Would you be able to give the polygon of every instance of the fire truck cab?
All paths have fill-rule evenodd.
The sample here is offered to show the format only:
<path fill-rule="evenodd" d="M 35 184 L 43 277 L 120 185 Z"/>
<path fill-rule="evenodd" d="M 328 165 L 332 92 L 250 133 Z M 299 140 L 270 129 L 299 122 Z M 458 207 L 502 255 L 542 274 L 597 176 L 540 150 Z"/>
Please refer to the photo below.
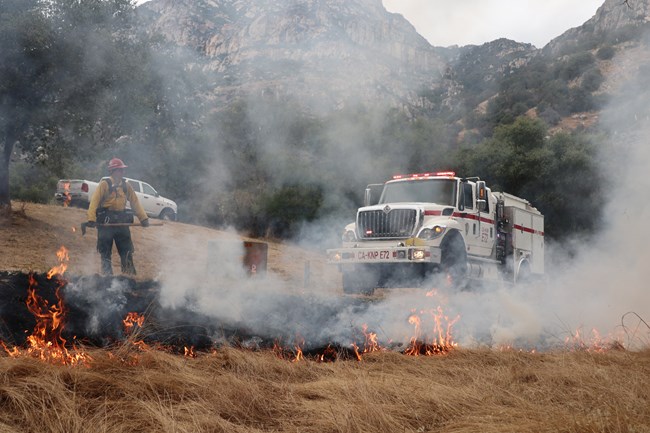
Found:
<path fill-rule="evenodd" d="M 465 178 L 457 177 L 454 172 L 437 172 L 395 176 L 384 184 L 379 200 L 372 200 L 372 193 L 377 185 L 368 185 L 364 206 L 357 211 L 356 221 L 345 227 L 340 248 L 327 250 L 328 263 L 337 265 L 342 273 L 344 293 L 372 293 L 376 287 L 399 287 L 420 285 L 437 274 L 443 276 L 446 283 L 460 288 L 464 287 L 472 280 L 501 280 L 519 282 L 544 273 L 544 216 L 526 200 L 506 193 L 494 192 L 479 177 Z"/>

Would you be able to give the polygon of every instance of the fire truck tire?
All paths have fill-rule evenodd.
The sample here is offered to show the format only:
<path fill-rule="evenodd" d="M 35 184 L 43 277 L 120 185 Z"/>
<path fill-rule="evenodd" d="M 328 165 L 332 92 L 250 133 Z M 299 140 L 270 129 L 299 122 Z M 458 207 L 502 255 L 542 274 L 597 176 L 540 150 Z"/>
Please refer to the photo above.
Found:
<path fill-rule="evenodd" d="M 443 275 L 447 280 L 452 288 L 457 289 L 463 289 L 467 284 L 467 254 L 464 242 L 460 234 L 452 234 L 446 237 L 441 246 L 441 268 Z"/>
<path fill-rule="evenodd" d="M 372 295 L 375 289 L 375 285 L 368 276 L 368 272 L 363 269 L 356 271 L 347 271 L 342 273 L 342 280 L 343 292 L 346 294 L 357 294 Z"/>

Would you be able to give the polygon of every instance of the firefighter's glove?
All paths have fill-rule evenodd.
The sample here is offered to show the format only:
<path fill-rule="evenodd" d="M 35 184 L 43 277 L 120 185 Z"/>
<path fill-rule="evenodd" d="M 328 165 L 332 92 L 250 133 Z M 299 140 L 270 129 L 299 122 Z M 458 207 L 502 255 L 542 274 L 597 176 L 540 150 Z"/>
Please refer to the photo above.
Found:
<path fill-rule="evenodd" d="M 86 227 L 95 228 L 96 226 L 96 222 L 94 221 L 89 221 L 86 223 Z"/>
<path fill-rule="evenodd" d="M 142 227 L 148 227 L 150 226 L 149 219 L 146 219 L 142 221 L 141 222 Z"/>

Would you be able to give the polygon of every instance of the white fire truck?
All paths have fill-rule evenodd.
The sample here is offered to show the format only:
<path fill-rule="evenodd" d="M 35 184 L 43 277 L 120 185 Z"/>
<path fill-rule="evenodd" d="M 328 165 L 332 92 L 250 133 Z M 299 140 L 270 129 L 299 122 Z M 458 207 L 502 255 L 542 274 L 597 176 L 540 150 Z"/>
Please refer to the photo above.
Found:
<path fill-rule="evenodd" d="M 478 178 L 460 178 L 453 172 L 436 172 L 395 176 L 384 184 L 367 185 L 364 207 L 357 210 L 356 222 L 349 224 L 344 230 L 341 248 L 327 250 L 328 263 L 338 265 L 343 277 L 343 288 L 346 293 L 372 293 L 376 287 L 412 287 L 437 276 L 452 287 L 463 288 L 472 280 L 501 280 L 519 282 L 544 274 L 544 216 L 526 200 L 506 193 L 492 191 Z M 378 192 L 378 187 L 383 187 L 378 200 L 373 200 L 373 192 Z"/>

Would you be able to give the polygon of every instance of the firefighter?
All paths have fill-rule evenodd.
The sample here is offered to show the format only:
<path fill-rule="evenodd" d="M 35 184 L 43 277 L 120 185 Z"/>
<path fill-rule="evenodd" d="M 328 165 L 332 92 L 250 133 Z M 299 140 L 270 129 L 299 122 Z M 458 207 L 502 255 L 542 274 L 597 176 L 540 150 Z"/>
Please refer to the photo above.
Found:
<path fill-rule="evenodd" d="M 101 272 L 105 275 L 113 275 L 111 261 L 113 241 L 120 256 L 122 273 L 136 275 L 133 259 L 134 247 L 131 238 L 129 226 L 111 226 L 107 224 L 133 223 L 133 212 L 126 210 L 127 199 L 143 227 L 149 227 L 149 220 L 132 187 L 127 181 L 123 179 L 124 171 L 127 167 L 121 159 L 114 158 L 109 161 L 108 166 L 109 177 L 101 180 L 94 192 L 90 202 L 87 214 L 88 220 L 87 227 L 97 227 L 98 232 L 97 249 L 101 257 Z"/>

